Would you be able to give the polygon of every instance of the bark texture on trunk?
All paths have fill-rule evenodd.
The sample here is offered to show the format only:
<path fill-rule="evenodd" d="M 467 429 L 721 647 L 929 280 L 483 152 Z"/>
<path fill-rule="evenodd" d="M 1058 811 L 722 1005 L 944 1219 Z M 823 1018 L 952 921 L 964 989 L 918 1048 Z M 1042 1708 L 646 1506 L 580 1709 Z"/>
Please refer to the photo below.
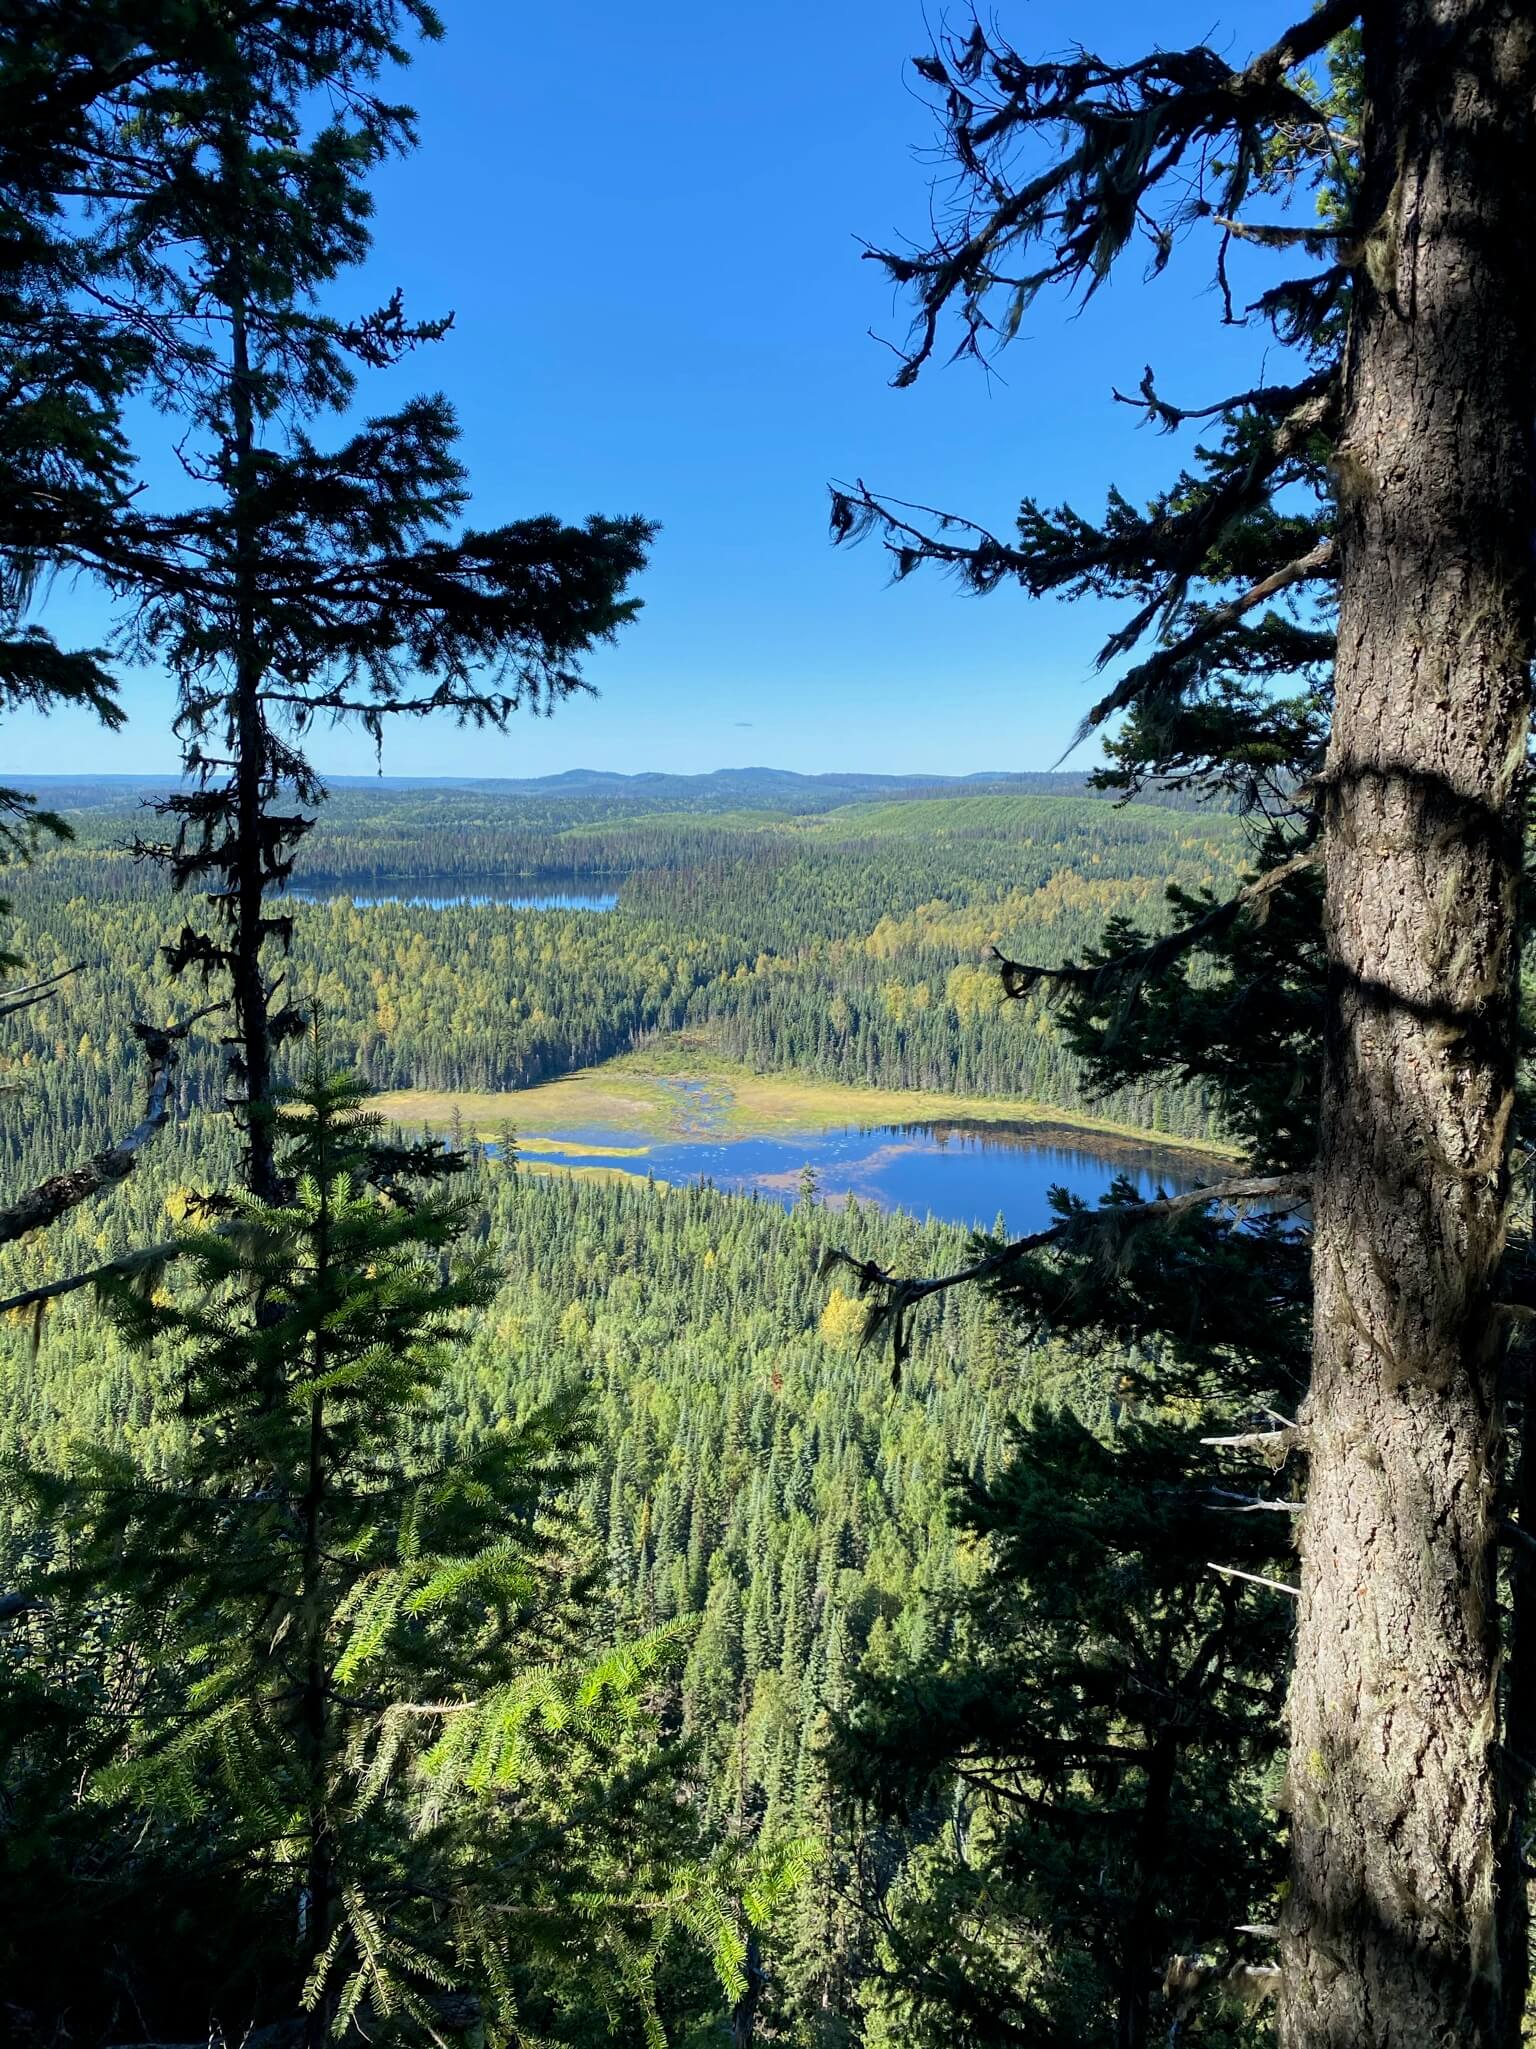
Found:
<path fill-rule="evenodd" d="M 1501 1966 L 1506 1995 L 1505 2049 L 1522 2049 L 1525 2000 L 1529 1996 L 1532 1926 L 1526 1856 L 1533 1780 L 1532 1750 L 1536 1747 L 1536 1551 L 1523 1539 L 1510 1558 L 1510 1581 L 1513 1599 L 1505 1650 L 1503 1756 L 1506 1772 L 1506 1793 L 1513 1808 L 1506 1834 L 1500 1920 Z M 1522 1532 L 1536 1531 L 1536 1438 L 1531 1387 L 1528 1377 L 1519 1404 L 1519 1460 L 1509 1496 Z"/>
<path fill-rule="evenodd" d="M 1536 36 L 1530 8 L 1481 0 L 1388 0 L 1364 10 L 1367 110 L 1362 214 L 1371 229 L 1354 301 L 1338 471 L 1341 602 L 1335 712 L 1325 785 L 1329 983 L 1321 1144 L 1316 1184 L 1314 1378 L 1304 1413 L 1311 1461 L 1290 1721 L 1291 1881 L 1284 1910 L 1280 2034 L 1284 2049 L 1490 2049 L 1503 2042 L 1512 1993 L 1501 1958 L 1500 1899 L 1506 1815 L 1498 1758 L 1499 1633 L 1493 1569 L 1501 1431 L 1494 1283 L 1504 1235 L 1513 1086 L 1519 823 L 1531 651 L 1533 362 L 1531 267 L 1536 184 L 1532 115 Z"/>

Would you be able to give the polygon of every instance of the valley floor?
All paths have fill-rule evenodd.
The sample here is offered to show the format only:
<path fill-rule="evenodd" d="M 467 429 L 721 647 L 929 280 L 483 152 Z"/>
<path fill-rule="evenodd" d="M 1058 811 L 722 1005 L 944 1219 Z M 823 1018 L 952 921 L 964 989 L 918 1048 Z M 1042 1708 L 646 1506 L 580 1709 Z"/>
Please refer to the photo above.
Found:
<path fill-rule="evenodd" d="M 1230 1150 L 1207 1141 L 1179 1138 L 1069 1112 L 1022 1097 L 980 1097 L 840 1084 L 789 1073 L 759 1073 L 683 1038 L 522 1090 L 491 1092 L 408 1089 L 385 1092 L 375 1104 L 385 1120 L 407 1126 L 446 1126 L 455 1118 L 482 1140 L 495 1141 L 506 1122 L 522 1133 L 597 1127 L 685 1141 L 821 1131 L 853 1125 L 960 1122 L 1031 1127 L 1045 1143 L 1057 1135 L 1090 1152 L 1096 1136 L 1111 1142 L 1117 1155 L 1136 1142 L 1224 1159 Z"/>

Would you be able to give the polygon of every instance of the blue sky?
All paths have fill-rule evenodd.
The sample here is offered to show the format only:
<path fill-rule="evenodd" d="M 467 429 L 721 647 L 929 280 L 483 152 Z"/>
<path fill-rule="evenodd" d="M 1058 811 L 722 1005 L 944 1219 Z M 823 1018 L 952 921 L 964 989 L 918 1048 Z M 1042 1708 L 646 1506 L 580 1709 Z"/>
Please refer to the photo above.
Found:
<path fill-rule="evenodd" d="M 833 550 L 826 539 L 826 480 L 864 477 L 874 487 L 1006 525 L 1024 492 L 1096 509 L 1111 478 L 1137 496 L 1164 480 L 1177 451 L 1109 400 L 1154 361 L 1167 395 L 1200 403 L 1252 376 L 1258 343 L 1219 328 L 1204 266 L 1190 250 L 1151 288 L 1128 276 L 1082 311 L 1042 300 L 991 380 L 972 365 L 934 366 L 911 392 L 889 389 L 893 359 L 870 332 L 900 338 L 908 315 L 858 245 L 920 235 L 927 216 L 933 124 L 906 61 L 932 41 L 912 0 L 789 0 L 725 8 L 705 0 L 568 0 L 544 9 L 494 0 L 446 0 L 447 39 L 421 53 L 404 86 L 422 116 L 422 150 L 378 179 L 375 257 L 347 291 L 359 306 L 399 283 L 417 312 L 455 311 L 454 334 L 403 371 L 365 381 L 361 403 L 378 407 L 421 385 L 442 387 L 459 407 L 477 525 L 536 512 L 639 511 L 662 523 L 639 622 L 590 666 L 602 695 L 490 738 L 442 724 L 401 726 L 385 748 L 385 773 L 538 775 L 576 766 L 693 771 L 740 765 L 958 773 L 1054 763 L 1087 704 L 1105 612 L 1032 602 L 1009 590 L 978 602 L 923 574 L 893 589 L 877 549 Z M 107 737 L 82 718 L 15 718 L 6 729 L 4 773 L 166 770 L 175 760 L 163 679 L 127 676 L 128 732 Z M 1116 0 L 1004 0 L 999 22 L 1017 44 L 1044 55 L 1081 40 L 1111 56 L 1145 48 L 1148 9 Z M 1272 11 L 1159 0 L 1156 29 L 1165 45 L 1208 39 L 1240 59 Z M 100 603 L 79 587 L 54 589 L 42 615 L 64 635 L 102 631 Z M 367 773 L 375 764 L 367 742 L 336 732 L 313 736 L 321 769 Z M 144 453 L 150 490 L 175 476 L 164 445 Z"/>

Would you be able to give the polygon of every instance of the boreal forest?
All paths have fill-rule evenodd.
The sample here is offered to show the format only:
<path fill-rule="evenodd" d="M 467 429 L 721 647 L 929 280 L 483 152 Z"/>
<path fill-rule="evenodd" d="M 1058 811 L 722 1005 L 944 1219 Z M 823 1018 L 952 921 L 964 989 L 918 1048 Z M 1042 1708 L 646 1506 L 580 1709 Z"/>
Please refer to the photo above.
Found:
<path fill-rule="evenodd" d="M 1022 435 L 1009 519 L 811 475 L 835 576 L 951 585 L 950 668 L 922 700 L 939 768 L 501 773 L 531 719 L 600 721 L 644 644 L 670 537 L 650 509 L 484 505 L 474 443 L 433 360 L 458 318 L 390 284 L 387 211 L 432 140 L 405 99 L 421 52 L 475 50 L 476 10 L 380 0 L 0 0 L 0 1943 L 0 2039 L 21 2049 L 425 2049 L 1076 2049 L 1513 2049 L 1536 2039 L 1531 1915 L 1536 1757 L 1536 1451 L 1525 1438 L 1532 1360 L 1529 713 L 1536 637 L 1536 29 L 1508 0 L 1258 7 L 1188 43 L 1153 9 L 1082 8 L 1070 48 L 1035 47 L 1029 11 L 914 19 L 906 94 L 931 182 L 905 238 L 857 246 L 898 307 L 891 405 L 944 406 L 937 371 L 990 380 L 1000 420 L 1039 331 L 1109 293 L 1124 323 L 1172 277 L 1199 278 L 1198 321 L 1242 335 L 1252 379 L 1207 385 L 1200 351 L 1115 388 L 1163 467 L 1150 497 L 1078 463 L 1078 504 L 1036 498 Z M 1070 701 L 1068 759 L 1014 764 L 968 703 L 965 598 L 1110 622 Z M 512 187 L 477 224 L 488 265 L 516 264 Z M 832 130 L 896 87 L 839 75 Z M 458 772 L 411 771 L 444 733 Z"/>

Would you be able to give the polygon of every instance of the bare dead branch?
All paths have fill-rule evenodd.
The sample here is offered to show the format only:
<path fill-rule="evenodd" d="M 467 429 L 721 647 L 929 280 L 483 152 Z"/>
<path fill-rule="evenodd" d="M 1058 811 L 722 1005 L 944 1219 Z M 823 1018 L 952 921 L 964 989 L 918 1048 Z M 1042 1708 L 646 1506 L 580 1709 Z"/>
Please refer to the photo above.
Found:
<path fill-rule="evenodd" d="M 216 1004 L 205 1007 L 175 1027 L 163 1028 L 136 1021 L 131 1028 L 144 1046 L 151 1063 L 146 1113 L 136 1126 L 113 1144 L 103 1148 L 79 1166 L 48 1178 L 0 1210 L 0 1244 L 10 1243 L 32 1231 L 47 1226 L 64 1213 L 125 1178 L 137 1164 L 139 1154 L 169 1119 L 171 1085 L 178 1051 L 195 1024 L 224 1005 Z"/>
<path fill-rule="evenodd" d="M 1241 1449 L 1261 1449 L 1272 1451 L 1287 1449 L 1293 1446 L 1304 1447 L 1307 1440 L 1307 1432 L 1303 1426 L 1288 1426 L 1271 1430 L 1253 1431 L 1229 1435 L 1203 1437 L 1200 1441 L 1203 1446 L 1211 1447 Z"/>
<path fill-rule="evenodd" d="M 1360 261 L 1360 244 L 1349 229 L 1323 226 L 1288 226 L 1276 224 L 1248 223 L 1219 215 L 1213 217 L 1214 224 L 1237 239 L 1268 248 L 1301 248 L 1314 255 L 1332 253 L 1341 261 L 1353 263 Z"/>
<path fill-rule="evenodd" d="M 149 1267 L 177 1257 L 184 1248 L 178 1241 L 164 1241 L 155 1245 L 140 1249 L 103 1264 L 24 1291 L 0 1301 L 0 1315 L 41 1306 L 84 1288 L 115 1278 L 127 1278 Z"/>
<path fill-rule="evenodd" d="M 1326 48 L 1328 43 L 1351 27 L 1359 14 L 1358 0 L 1329 0 L 1329 4 L 1319 7 L 1301 18 L 1272 45 L 1250 61 L 1243 76 L 1256 80 L 1278 78 Z"/>
<path fill-rule="evenodd" d="M 0 1000 L 0 1020 L 29 1008 L 46 999 L 60 982 L 79 972 L 84 963 L 78 963 L 18 990 L 4 993 L 4 1000 Z"/>
<path fill-rule="evenodd" d="M 1220 1564 L 1214 1561 L 1207 1561 L 1208 1568 L 1224 1577 L 1246 1581 L 1277 1591 L 1293 1599 L 1299 1599 L 1299 1589 L 1290 1584 L 1271 1577 Z"/>
<path fill-rule="evenodd" d="M 1214 1488 L 1207 1490 L 1212 1500 L 1233 1505 L 1220 1507 L 1219 1512 L 1243 1514 L 1262 1511 L 1292 1514 L 1302 1513 L 1306 1504 L 1300 1501 L 1268 1499 L 1243 1495 L 1225 1489 Z"/>
<path fill-rule="evenodd" d="M 1187 422 L 1219 418 L 1233 412 L 1249 409 L 1272 414 L 1286 414 L 1318 386 L 1313 377 L 1300 384 L 1287 386 L 1268 384 L 1254 386 L 1198 407 L 1179 407 L 1162 398 L 1157 391 L 1153 366 L 1145 366 L 1137 395 L 1130 395 L 1113 386 L 1111 395 L 1116 402 L 1143 412 L 1169 429 Z"/>

